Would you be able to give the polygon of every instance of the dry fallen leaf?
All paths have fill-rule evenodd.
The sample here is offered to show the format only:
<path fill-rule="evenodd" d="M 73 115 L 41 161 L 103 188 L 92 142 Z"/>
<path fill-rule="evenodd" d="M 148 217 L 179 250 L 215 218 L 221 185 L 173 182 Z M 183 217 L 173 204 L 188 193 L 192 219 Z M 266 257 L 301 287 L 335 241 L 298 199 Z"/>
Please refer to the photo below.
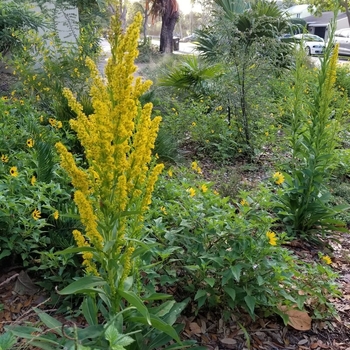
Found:
<path fill-rule="evenodd" d="M 189 326 L 192 333 L 195 334 L 201 334 L 202 332 L 201 327 L 195 322 L 191 322 Z"/>
<path fill-rule="evenodd" d="M 289 316 L 288 325 L 289 325 L 295 329 L 302 331 L 310 330 L 311 328 L 311 323 L 312 319 L 311 318 L 308 314 L 307 312 L 298 310 L 296 309 L 289 309 L 285 306 L 281 306 L 279 309 L 285 314 Z"/>
<path fill-rule="evenodd" d="M 220 339 L 220 342 L 226 345 L 234 345 L 238 342 L 234 339 L 230 338 L 222 338 L 224 339 Z"/>

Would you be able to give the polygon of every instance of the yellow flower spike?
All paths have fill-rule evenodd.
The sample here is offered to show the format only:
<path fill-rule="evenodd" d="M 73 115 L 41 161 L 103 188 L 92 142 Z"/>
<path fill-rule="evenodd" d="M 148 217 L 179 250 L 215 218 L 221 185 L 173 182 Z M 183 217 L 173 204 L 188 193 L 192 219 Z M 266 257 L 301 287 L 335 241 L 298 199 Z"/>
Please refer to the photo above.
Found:
<path fill-rule="evenodd" d="M 277 172 L 273 174 L 273 178 L 274 182 L 278 185 L 281 185 L 285 180 L 285 179 L 284 175 L 280 172 Z"/>
<path fill-rule="evenodd" d="M 241 205 L 244 206 L 249 206 L 249 204 L 247 200 L 246 199 L 242 199 L 240 202 Z"/>
<path fill-rule="evenodd" d="M 32 212 L 32 216 L 34 220 L 37 220 L 41 218 L 41 212 L 37 209 L 36 209 Z"/>
<path fill-rule="evenodd" d="M 58 220 L 59 216 L 59 213 L 57 209 L 53 214 L 54 219 L 57 220 Z"/>
<path fill-rule="evenodd" d="M 277 245 L 277 238 L 275 233 L 271 231 L 269 231 L 266 233 L 267 239 L 268 237 L 269 243 L 270 245 L 275 246 Z"/>
<path fill-rule="evenodd" d="M 55 144 L 61 160 L 61 165 L 67 172 L 75 189 L 74 200 L 77 206 L 84 229 L 82 233 L 73 233 L 77 246 L 92 246 L 95 253 L 85 252 L 83 256 L 86 273 L 97 274 L 97 268 L 101 275 L 109 284 L 112 296 L 117 287 L 123 285 L 124 280 L 130 275 L 133 268 L 132 258 L 134 247 L 130 246 L 130 239 L 140 239 L 144 213 L 151 202 L 152 194 L 157 179 L 164 166 L 156 161 L 152 155 L 161 117 L 152 117 L 152 103 L 142 105 L 139 99 L 149 88 L 152 82 L 133 77 L 136 70 L 134 61 L 138 53 L 137 48 L 142 15 L 137 15 L 133 24 L 123 34 L 119 26 L 117 18 L 113 17 L 111 25 L 113 34 L 110 36 L 112 53 L 105 70 L 106 79 L 102 79 L 94 62 L 87 57 L 85 64 L 90 70 L 91 87 L 90 92 L 94 113 L 86 117 L 81 104 L 75 98 L 75 93 L 65 88 L 63 92 L 70 107 L 76 114 L 76 118 L 69 121 L 71 128 L 76 132 L 78 140 L 84 148 L 87 166 L 85 169 L 79 168 L 72 155 L 62 143 Z M 116 270 L 109 270 L 106 266 L 107 259 L 112 259 L 123 266 L 123 274 L 116 279 Z M 119 279 L 118 286 L 114 283 Z"/>
<path fill-rule="evenodd" d="M 14 166 L 10 168 L 10 175 L 14 177 L 17 177 L 18 175 L 18 171 L 16 166 Z"/>
<path fill-rule="evenodd" d="M 172 169 L 169 169 L 168 171 L 168 175 L 169 177 L 173 177 L 173 173 Z"/>
<path fill-rule="evenodd" d="M 332 262 L 331 258 L 327 255 L 326 256 L 322 256 L 322 260 L 327 264 L 330 265 Z"/>
<path fill-rule="evenodd" d="M 208 191 L 208 188 L 204 183 L 201 187 L 202 192 L 205 193 Z"/>

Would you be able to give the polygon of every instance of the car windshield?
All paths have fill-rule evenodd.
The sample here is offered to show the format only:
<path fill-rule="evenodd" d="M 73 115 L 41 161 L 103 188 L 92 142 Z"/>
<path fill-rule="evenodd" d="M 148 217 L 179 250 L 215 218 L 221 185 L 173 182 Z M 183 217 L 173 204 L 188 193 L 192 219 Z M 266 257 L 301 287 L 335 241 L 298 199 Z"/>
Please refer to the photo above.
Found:
<path fill-rule="evenodd" d="M 323 42 L 324 40 L 320 37 L 312 35 L 304 35 L 303 38 L 303 40 L 317 42 Z"/>

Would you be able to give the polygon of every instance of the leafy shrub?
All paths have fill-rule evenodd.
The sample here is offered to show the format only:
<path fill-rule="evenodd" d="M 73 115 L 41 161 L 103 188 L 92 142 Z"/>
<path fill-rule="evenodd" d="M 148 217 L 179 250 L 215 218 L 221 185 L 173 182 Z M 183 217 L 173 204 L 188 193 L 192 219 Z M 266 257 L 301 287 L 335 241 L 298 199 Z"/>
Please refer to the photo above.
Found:
<path fill-rule="evenodd" d="M 281 310 L 281 305 L 312 309 L 317 314 L 320 305 L 326 306 L 328 313 L 334 311 L 328 301 L 329 295 L 338 295 L 337 287 L 334 281 L 336 275 L 324 264 L 298 262 L 297 258 L 281 245 L 287 237 L 283 234 L 276 235 L 272 230 L 275 220 L 269 213 L 273 205 L 271 193 L 263 186 L 253 193 L 243 192 L 238 203 L 231 204 L 228 198 L 223 198 L 212 188 L 212 184 L 205 181 L 198 175 L 179 169 L 173 169 L 159 181 L 152 205 L 153 209 L 148 228 L 150 236 L 155 238 L 162 244 L 159 253 L 162 259 L 158 263 L 158 270 L 146 270 L 150 289 L 159 284 L 174 291 L 174 296 L 180 300 L 189 296 L 195 304 L 194 312 L 209 308 L 221 309 L 227 318 L 235 310 L 244 310 L 254 317 L 258 312 L 276 313 L 287 319 Z M 200 169 L 197 163 L 192 169 Z"/>
<path fill-rule="evenodd" d="M 53 144 L 58 140 L 60 132 L 59 124 L 55 126 L 42 124 L 44 117 L 32 107 L 30 102 L 10 97 L 2 97 L 0 101 L 0 115 L 1 135 L 0 146 L 1 160 L 0 164 L 1 212 L 0 220 L 1 224 L 0 246 L 2 259 L 9 255 L 13 259 L 18 259 L 26 266 L 33 266 L 33 262 L 40 258 L 40 252 L 56 247 L 55 234 L 57 228 L 65 223 L 64 214 L 65 203 L 70 200 L 71 193 L 66 180 L 62 175 L 58 166 L 58 158 Z M 61 239 L 66 236 L 66 232 L 62 232 Z M 66 247 L 70 245 L 67 241 Z"/>

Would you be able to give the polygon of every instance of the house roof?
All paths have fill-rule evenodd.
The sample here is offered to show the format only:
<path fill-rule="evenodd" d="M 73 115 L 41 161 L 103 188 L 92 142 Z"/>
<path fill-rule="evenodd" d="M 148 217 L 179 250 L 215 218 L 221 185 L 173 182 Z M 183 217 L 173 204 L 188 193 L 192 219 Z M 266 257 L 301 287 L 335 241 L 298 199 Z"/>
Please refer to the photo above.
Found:
<path fill-rule="evenodd" d="M 303 18 L 307 23 L 316 26 L 325 26 L 329 24 L 333 18 L 334 17 L 334 13 L 333 11 L 329 11 L 327 12 L 322 12 L 322 15 L 320 16 L 314 16 L 314 15 Z M 347 17 L 346 13 L 340 13 L 339 15 L 338 13 L 337 21 L 341 20 Z"/>
<path fill-rule="evenodd" d="M 308 9 L 309 5 L 307 4 L 302 4 L 298 5 L 295 5 L 287 9 L 286 10 L 287 13 L 291 15 L 296 14 L 302 13 L 304 11 Z"/>

